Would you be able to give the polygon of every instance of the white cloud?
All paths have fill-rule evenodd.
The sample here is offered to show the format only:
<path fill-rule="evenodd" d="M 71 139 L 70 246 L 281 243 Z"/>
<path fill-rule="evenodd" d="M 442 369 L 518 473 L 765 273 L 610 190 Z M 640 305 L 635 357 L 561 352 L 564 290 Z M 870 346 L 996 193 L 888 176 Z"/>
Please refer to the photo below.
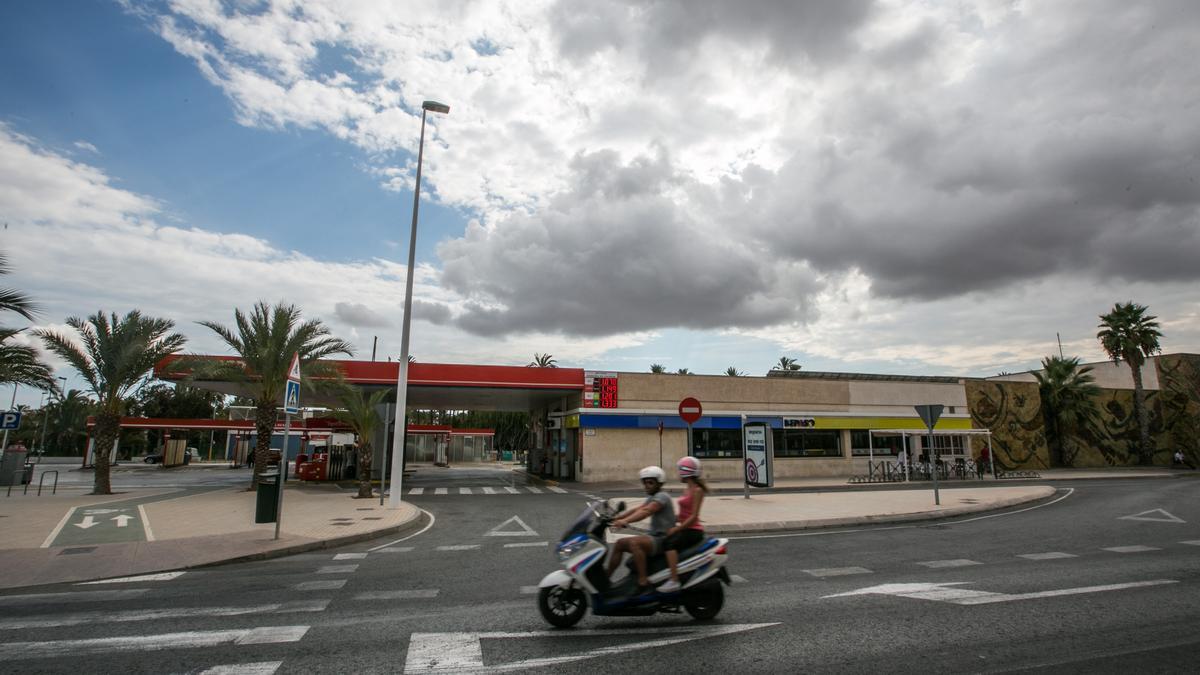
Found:
<path fill-rule="evenodd" d="M 100 154 L 100 152 L 96 146 L 89 142 L 84 141 L 80 140 L 81 141 L 77 141 L 72 145 L 77 148 L 88 152 L 94 154 Z"/>

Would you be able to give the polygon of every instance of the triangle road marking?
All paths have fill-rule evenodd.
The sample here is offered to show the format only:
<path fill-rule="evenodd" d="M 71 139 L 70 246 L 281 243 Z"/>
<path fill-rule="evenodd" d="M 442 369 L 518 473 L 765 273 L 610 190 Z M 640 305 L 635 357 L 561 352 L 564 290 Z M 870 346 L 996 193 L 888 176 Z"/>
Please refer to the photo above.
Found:
<path fill-rule="evenodd" d="M 537 532 L 533 530 L 523 521 L 515 515 L 488 531 L 484 536 L 539 536 Z M 521 529 L 516 531 L 504 529 L 511 524 Z"/>
<path fill-rule="evenodd" d="M 1159 508 L 1149 510 L 1136 514 L 1121 517 L 1117 519 L 1136 521 L 1157 522 L 1180 523 L 1185 523 L 1187 522 L 1168 512 L 1163 509 Z M 1149 514 L 1158 514 L 1157 516 L 1147 515 Z"/>

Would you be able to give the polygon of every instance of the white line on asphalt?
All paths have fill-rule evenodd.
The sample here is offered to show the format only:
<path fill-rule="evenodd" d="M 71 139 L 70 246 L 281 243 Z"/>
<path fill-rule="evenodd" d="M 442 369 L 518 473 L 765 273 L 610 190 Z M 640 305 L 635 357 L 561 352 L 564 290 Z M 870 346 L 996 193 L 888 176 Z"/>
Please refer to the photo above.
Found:
<path fill-rule="evenodd" d="M 339 553 L 334 556 L 332 560 L 350 560 L 363 559 L 367 557 L 368 553 Z"/>
<path fill-rule="evenodd" d="M 860 567 L 845 567 L 841 568 L 827 568 L 809 569 L 801 570 L 815 577 L 823 577 L 840 576 L 862 574 L 868 574 L 873 573 L 872 570 Z"/>
<path fill-rule="evenodd" d="M 749 582 L 746 578 L 739 575 L 733 574 L 730 578 L 733 583 L 743 584 Z"/>
<path fill-rule="evenodd" d="M 46 540 L 42 543 L 41 548 L 49 548 L 54 540 L 69 521 L 78 507 L 71 507 L 58 524 L 50 533 Z"/>
<path fill-rule="evenodd" d="M 146 541 L 156 541 L 150 525 L 149 519 L 145 510 L 144 505 L 140 504 L 137 507 L 141 521 L 143 525 Z"/>
<path fill-rule="evenodd" d="M 456 551 L 477 549 L 480 548 L 480 545 L 451 545 L 447 546 L 442 546 L 436 547 L 436 551 Z"/>
<path fill-rule="evenodd" d="M 439 488 L 435 488 L 434 493 L 436 495 L 445 495 L 448 493 L 447 488 L 441 487 L 437 487 Z"/>
<path fill-rule="evenodd" d="M 1049 502 L 1013 511 L 995 514 L 986 515 L 960 520 L 956 520 L 946 524 L 955 525 L 986 519 L 1011 516 L 1049 506 L 1065 499 L 1074 493 L 1075 488 L 1062 488 L 1067 490 L 1067 493 Z"/>
<path fill-rule="evenodd" d="M 358 564 L 348 564 L 346 565 L 328 565 L 322 566 L 315 572 L 318 574 L 342 574 L 355 572 L 359 566 Z"/>
<path fill-rule="evenodd" d="M 328 580 L 310 581 L 302 582 L 293 586 L 293 590 L 302 591 L 335 590 L 341 589 L 347 582 L 346 578 L 338 580 Z"/>
<path fill-rule="evenodd" d="M 185 571 L 175 571 L 162 573 L 123 577 L 78 583 L 74 585 L 94 585 L 120 583 L 133 583 L 147 581 L 167 581 L 175 579 L 185 574 Z"/>
<path fill-rule="evenodd" d="M 372 552 L 385 553 L 402 553 L 412 551 L 414 547 L 388 547 L 375 550 L 377 549 L 372 549 Z"/>
<path fill-rule="evenodd" d="M 1188 541 L 1182 541 L 1179 543 L 1183 544 L 1188 545 L 1200 546 L 1200 540 L 1190 540 Z"/>
<path fill-rule="evenodd" d="M 459 490 L 459 494 L 464 494 L 468 495 L 473 493 L 472 489 L 469 487 L 460 487 Z"/>
<path fill-rule="evenodd" d="M 504 488 L 508 493 L 513 494 L 518 494 L 519 492 L 516 488 L 507 486 Z"/>
<path fill-rule="evenodd" d="M 483 487 L 482 489 L 484 494 L 492 495 L 497 493 L 496 492 L 495 488 L 489 487 Z"/>
<path fill-rule="evenodd" d="M 410 488 L 409 493 L 411 495 L 422 495 L 424 491 L 423 487 Z"/>
<path fill-rule="evenodd" d="M 558 487 L 552 486 L 551 486 L 547 488 L 553 492 L 564 494 L 568 492 L 567 490 Z"/>
<path fill-rule="evenodd" d="M 438 589 L 419 589 L 417 590 L 403 590 L 379 591 L 360 593 L 354 596 L 354 600 L 389 600 L 412 599 L 422 599 L 433 598 L 437 596 L 439 591 Z"/>
<path fill-rule="evenodd" d="M 539 542 L 524 542 L 504 544 L 504 548 L 540 547 L 547 547 L 550 542 L 544 541 Z"/>
<path fill-rule="evenodd" d="M 520 593 L 523 595 L 537 594 L 539 591 L 539 586 L 520 586 Z"/>
<path fill-rule="evenodd" d="M 215 607 L 183 607 L 163 609 L 147 609 L 120 611 L 89 612 L 55 615 L 51 618 L 21 618 L 0 620 L 0 630 L 13 630 L 57 627 L 92 624 L 117 623 L 197 617 L 224 617 L 245 615 L 274 614 L 325 611 L 330 599 L 320 599 L 245 606 Z"/>
<path fill-rule="evenodd" d="M 1016 557 L 1018 557 L 1030 560 L 1045 560 L 1062 559 L 1078 557 L 1077 555 L 1061 552 L 1047 552 L 1043 553 L 1021 554 Z"/>
<path fill-rule="evenodd" d="M 235 630 L 195 631 L 118 637 L 34 642 L 13 642 L 0 645 L 0 658 L 5 662 L 21 659 L 55 657 L 116 652 L 209 647 L 228 644 L 244 645 L 298 642 L 310 628 L 306 626 L 277 626 Z"/>
<path fill-rule="evenodd" d="M 430 512 L 423 509 L 418 509 L 429 517 L 430 521 L 426 526 L 419 531 L 388 543 L 369 549 L 368 552 L 373 552 L 385 549 L 391 547 L 395 544 L 402 542 L 417 536 L 427 531 L 435 524 L 436 520 L 435 516 Z"/>
<path fill-rule="evenodd" d="M 1102 548 L 1102 550 L 1118 553 L 1131 553 L 1155 551 L 1162 550 L 1159 548 L 1141 545 L 1133 545 L 1129 546 L 1123 546 Z"/>
<path fill-rule="evenodd" d="M 56 593 L 46 593 L 0 596 L 0 606 L 6 606 L 28 604 L 83 602 L 123 600 L 138 598 L 148 593 L 150 589 L 128 589 L 121 590 L 83 591 Z"/>
<path fill-rule="evenodd" d="M 1178 583 L 1176 580 L 1161 580 L 1051 590 L 1031 593 L 1009 594 L 961 588 L 953 588 L 969 582 L 929 583 L 909 583 L 885 584 L 832 595 L 823 598 L 832 598 L 865 595 L 888 595 L 934 601 L 947 602 L 960 605 L 975 605 L 1093 593 Z"/>
<path fill-rule="evenodd" d="M 274 661 L 272 662 L 260 662 L 240 664 L 231 664 L 214 666 L 199 673 L 198 675 L 273 675 L 278 669 L 282 665 L 282 661 Z"/>
<path fill-rule="evenodd" d="M 526 489 L 530 492 L 540 494 L 542 493 L 542 490 L 536 487 L 530 486 L 526 486 Z"/>
<path fill-rule="evenodd" d="M 948 560 L 939 560 L 920 562 L 915 563 L 931 569 L 960 567 L 978 565 L 983 563 L 967 559 L 950 559 Z"/>

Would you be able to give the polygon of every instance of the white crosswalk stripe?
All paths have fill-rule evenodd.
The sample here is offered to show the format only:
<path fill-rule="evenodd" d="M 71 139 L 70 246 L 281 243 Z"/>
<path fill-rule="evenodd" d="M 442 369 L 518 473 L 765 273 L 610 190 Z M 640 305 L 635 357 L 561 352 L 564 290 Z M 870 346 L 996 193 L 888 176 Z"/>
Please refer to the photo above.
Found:
<path fill-rule="evenodd" d="M 530 492 L 538 494 L 540 494 L 543 492 L 540 489 L 532 486 L 526 486 L 526 489 Z"/>
<path fill-rule="evenodd" d="M 546 541 L 539 542 L 528 542 L 510 543 L 504 544 L 504 548 L 512 548 L 535 547 L 547 547 L 550 543 Z"/>
<path fill-rule="evenodd" d="M 15 630 L 35 628 L 45 628 L 104 623 L 117 623 L 200 617 L 224 617 L 248 615 L 295 613 L 325 611 L 330 599 L 319 599 L 255 605 L 216 607 L 177 607 L 162 609 L 145 609 L 121 611 L 86 612 L 50 615 L 38 618 L 16 618 L 0 620 L 0 630 Z"/>
<path fill-rule="evenodd" d="M 441 551 L 452 551 L 471 550 L 480 548 L 481 545 L 475 544 L 473 545 L 457 545 L 439 546 L 434 550 Z"/>
<path fill-rule="evenodd" d="M 414 590 L 387 590 L 359 593 L 354 596 L 354 600 L 388 600 L 411 599 L 423 599 L 434 598 L 438 595 L 439 589 L 416 589 Z"/>
<path fill-rule="evenodd" d="M 520 593 L 523 595 L 527 595 L 536 594 L 540 591 L 538 586 L 520 586 Z"/>
<path fill-rule="evenodd" d="M 209 668 L 200 672 L 199 675 L 271 675 L 277 671 L 282 664 L 282 661 L 273 661 L 271 662 L 258 662 L 252 663 L 220 665 Z"/>
<path fill-rule="evenodd" d="M 140 597 L 150 592 L 150 589 L 130 589 L 126 590 L 84 591 L 61 593 L 46 593 L 0 596 L 0 607 L 27 604 L 67 603 L 72 602 L 102 602 L 124 600 Z"/>
<path fill-rule="evenodd" d="M 518 494 L 519 492 L 516 488 L 512 487 L 505 487 L 505 489 L 508 493 L 513 494 Z"/>
<path fill-rule="evenodd" d="M 496 494 L 495 488 L 489 487 L 483 487 L 482 489 L 484 494 Z"/>
<path fill-rule="evenodd" d="M 436 495 L 446 495 L 448 492 L 447 488 L 441 487 L 437 488 L 435 488 L 434 493 Z"/>
<path fill-rule="evenodd" d="M 293 586 L 293 590 L 302 591 L 335 590 L 342 588 L 347 582 L 346 578 L 337 580 L 330 580 L 310 581 L 302 582 Z"/>
<path fill-rule="evenodd" d="M 1018 557 L 1030 560 L 1047 560 L 1064 559 L 1078 557 L 1077 555 L 1061 552 L 1045 552 L 1043 553 L 1021 554 L 1016 557 Z"/>
<path fill-rule="evenodd" d="M 318 574 L 343 574 L 355 572 L 359 566 L 358 564 L 348 564 L 346 565 L 328 565 L 320 567 L 316 572 Z"/>
<path fill-rule="evenodd" d="M 860 567 L 843 567 L 841 568 L 829 568 L 807 569 L 802 571 L 816 577 L 822 577 L 841 576 L 861 574 L 871 574 L 872 570 Z"/>
<path fill-rule="evenodd" d="M 135 583 L 157 581 L 167 581 L 175 579 L 185 574 L 185 571 L 171 572 L 123 577 L 78 583 L 74 585 L 94 585 L 124 583 Z"/>
<path fill-rule="evenodd" d="M 948 560 L 941 560 L 918 562 L 916 564 L 933 569 L 960 567 L 967 566 L 980 565 L 983 563 L 967 559 L 952 559 Z"/>
<path fill-rule="evenodd" d="M 1133 545 L 1129 546 L 1122 546 L 1103 548 L 1102 550 L 1118 553 L 1131 553 L 1155 551 L 1162 550 L 1159 548 L 1141 545 Z"/>
<path fill-rule="evenodd" d="M 564 489 L 554 486 L 549 486 L 548 489 L 553 492 L 557 493 L 564 494 L 568 493 L 568 491 Z"/>
<path fill-rule="evenodd" d="M 12 642 L 0 644 L 0 658 L 5 662 L 21 659 L 63 657 L 120 652 L 211 647 L 222 645 L 240 645 L 273 644 L 299 641 L 309 631 L 309 626 L 274 626 L 245 629 L 162 633 L 117 637 L 26 642 Z"/>
<path fill-rule="evenodd" d="M 1182 541 L 1179 543 L 1187 545 L 1200 546 L 1200 540 L 1190 540 L 1188 541 Z"/>
<path fill-rule="evenodd" d="M 463 494 L 468 495 L 473 494 L 472 489 L 473 488 L 467 487 L 462 487 L 460 488 L 459 489 L 459 494 Z"/>
<path fill-rule="evenodd" d="M 363 559 L 367 557 L 367 553 L 339 553 L 334 556 L 332 560 L 346 560 Z"/>
<path fill-rule="evenodd" d="M 742 584 L 749 582 L 746 578 L 735 574 L 730 576 L 730 578 L 733 583 Z"/>
<path fill-rule="evenodd" d="M 421 495 L 424 493 L 424 489 L 425 488 L 421 487 L 410 488 L 409 493 L 411 495 Z"/>
<path fill-rule="evenodd" d="M 386 547 L 373 552 L 380 553 L 403 553 L 412 551 L 414 547 Z"/>

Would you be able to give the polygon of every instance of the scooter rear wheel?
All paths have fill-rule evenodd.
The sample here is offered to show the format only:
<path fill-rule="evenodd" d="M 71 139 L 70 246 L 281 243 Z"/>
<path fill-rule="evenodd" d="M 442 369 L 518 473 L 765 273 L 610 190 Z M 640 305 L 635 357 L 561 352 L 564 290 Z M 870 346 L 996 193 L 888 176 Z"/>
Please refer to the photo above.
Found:
<path fill-rule="evenodd" d="M 722 585 L 715 580 L 710 583 L 706 583 L 696 588 L 686 592 L 683 601 L 684 608 L 695 620 L 709 620 L 715 617 L 723 607 L 724 593 Z"/>
<path fill-rule="evenodd" d="M 539 610 L 547 622 L 556 627 L 563 628 L 571 627 L 580 621 L 586 613 L 587 605 L 585 595 L 581 589 L 572 587 L 551 586 L 540 588 L 538 596 L 538 604 Z"/>

